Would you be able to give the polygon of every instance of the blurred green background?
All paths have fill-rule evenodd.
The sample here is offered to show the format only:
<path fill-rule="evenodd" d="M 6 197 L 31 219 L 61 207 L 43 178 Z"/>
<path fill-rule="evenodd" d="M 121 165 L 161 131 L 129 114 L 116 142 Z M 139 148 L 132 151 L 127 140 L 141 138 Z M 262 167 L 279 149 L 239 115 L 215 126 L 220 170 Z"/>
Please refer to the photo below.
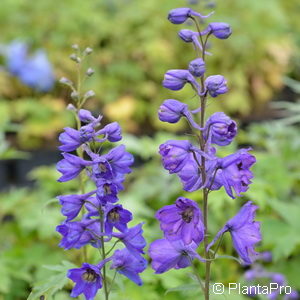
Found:
<path fill-rule="evenodd" d="M 43 47 L 54 67 L 55 77 L 75 78 L 74 63 L 68 58 L 72 50 L 70 45 L 76 43 L 84 47 L 90 46 L 95 50 L 87 64 L 95 69 L 95 75 L 85 83 L 85 88 L 94 90 L 97 96 L 86 106 L 96 113 L 104 113 L 106 122 L 117 121 L 123 126 L 124 142 L 137 159 L 136 167 L 127 182 L 127 187 L 120 197 L 122 204 L 134 212 L 136 222 L 145 221 L 145 237 L 149 243 L 162 235 L 154 218 L 155 211 L 164 205 L 172 203 L 180 194 L 201 201 L 200 193 L 189 194 L 181 192 L 181 185 L 175 176 L 171 176 L 162 168 L 157 151 L 159 144 L 186 130 L 184 122 L 172 126 L 158 121 L 157 112 L 160 103 L 168 97 L 186 101 L 193 107 L 192 93 L 188 88 L 176 93 L 163 89 L 161 83 L 165 70 L 185 67 L 194 56 L 192 45 L 182 43 L 177 36 L 177 31 L 185 26 L 176 26 L 169 23 L 165 17 L 171 8 L 190 5 L 184 0 L 74 0 L 54 1 L 2 0 L 0 14 L 0 44 L 5 45 L 18 38 L 31 45 L 32 51 Z M 299 134 L 300 108 L 298 101 L 300 90 L 300 31 L 300 4 L 298 0 L 218 0 L 214 2 L 201 0 L 192 7 L 203 12 L 216 11 L 211 20 L 231 23 L 234 34 L 226 41 L 211 39 L 212 56 L 208 58 L 208 74 L 223 74 L 227 79 L 231 92 L 209 103 L 209 111 L 223 110 L 237 120 L 241 127 L 236 143 L 220 151 L 224 156 L 244 145 L 252 145 L 258 161 L 254 168 L 255 179 L 246 195 L 237 200 L 228 199 L 223 190 L 210 194 L 210 231 L 215 234 L 246 200 L 252 200 L 260 206 L 258 218 L 262 223 L 263 241 L 259 247 L 261 251 L 273 251 L 273 261 L 265 266 L 267 270 L 283 273 L 292 287 L 300 291 L 300 217 L 300 138 Z M 70 101 L 67 91 L 58 84 L 49 93 L 39 93 L 25 86 L 6 71 L 3 57 L 0 73 L 0 247 L 0 300 L 17 300 L 26 299 L 35 285 L 30 299 L 40 299 L 40 295 L 46 295 L 46 299 L 69 299 L 70 284 L 64 274 L 71 264 L 80 265 L 79 251 L 64 251 L 58 247 L 60 238 L 54 229 L 63 219 L 55 196 L 76 190 L 76 183 L 61 184 L 56 182 L 58 175 L 53 164 L 60 158 L 57 149 L 57 136 L 63 127 L 74 125 L 71 114 L 64 109 Z M 113 291 L 112 299 L 136 300 L 181 299 L 187 295 L 201 299 L 187 269 L 154 276 L 150 267 L 142 276 L 145 283 L 141 288 L 126 280 L 118 279 L 119 292 Z M 232 259 L 220 259 L 213 265 L 212 282 L 242 282 L 245 269 Z M 234 255 L 230 240 L 227 236 L 221 253 Z M 230 295 L 228 299 L 246 299 L 239 295 Z"/>

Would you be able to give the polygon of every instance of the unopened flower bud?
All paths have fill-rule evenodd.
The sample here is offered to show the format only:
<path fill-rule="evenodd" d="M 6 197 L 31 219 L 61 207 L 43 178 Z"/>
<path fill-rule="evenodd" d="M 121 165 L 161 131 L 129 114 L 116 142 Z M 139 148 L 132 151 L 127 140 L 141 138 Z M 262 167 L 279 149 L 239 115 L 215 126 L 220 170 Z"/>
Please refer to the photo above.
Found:
<path fill-rule="evenodd" d="M 75 50 L 79 50 L 79 48 L 78 44 L 74 44 L 70 47 Z"/>
<path fill-rule="evenodd" d="M 84 96 L 85 99 L 88 99 L 95 96 L 95 92 L 92 90 L 90 90 L 86 92 Z"/>
<path fill-rule="evenodd" d="M 65 77 L 62 77 L 59 81 L 60 83 L 66 85 L 70 86 L 73 85 L 72 81 L 71 81 Z"/>
<path fill-rule="evenodd" d="M 87 47 L 84 51 L 85 54 L 88 55 L 92 53 L 93 51 L 93 49 L 89 47 Z"/>
<path fill-rule="evenodd" d="M 75 101 L 77 101 L 79 99 L 79 95 L 78 92 L 74 91 L 71 93 L 71 98 Z"/>
<path fill-rule="evenodd" d="M 91 76 L 94 74 L 94 70 L 92 68 L 88 68 L 86 72 L 86 75 L 90 77 Z"/>
<path fill-rule="evenodd" d="M 80 63 L 81 61 L 81 60 L 77 55 L 73 53 L 73 54 L 70 55 L 69 58 L 77 63 Z"/>
<path fill-rule="evenodd" d="M 205 86 L 209 93 L 211 97 L 217 97 L 218 95 L 226 93 L 228 90 L 227 86 L 227 82 L 226 80 L 223 76 L 219 75 L 212 75 L 214 76 L 209 76 L 205 81 Z"/>
<path fill-rule="evenodd" d="M 207 34 L 209 33 L 220 39 L 227 39 L 232 33 L 231 26 L 230 28 L 229 24 L 220 22 L 212 22 L 214 23 L 210 23 L 207 28 L 206 28 L 202 34 Z"/>
<path fill-rule="evenodd" d="M 67 109 L 66 107 L 67 110 L 76 112 L 76 109 L 74 105 L 70 103 L 67 105 Z"/>
<path fill-rule="evenodd" d="M 168 89 L 176 91 L 176 90 L 180 90 L 184 87 L 186 83 L 190 83 L 193 86 L 198 89 L 198 85 L 195 79 L 189 71 L 185 70 L 178 69 L 176 70 L 170 70 L 165 74 L 163 82 L 163 86 Z"/>
<path fill-rule="evenodd" d="M 198 58 L 190 62 L 189 67 L 189 72 L 196 77 L 200 77 L 205 73 L 206 69 L 205 63 L 203 59 L 202 58 Z"/>
<path fill-rule="evenodd" d="M 202 18 L 206 18 L 210 16 L 211 14 L 204 16 L 199 13 L 196 12 L 189 8 L 178 8 L 174 9 L 169 12 L 168 19 L 171 23 L 176 24 L 181 24 L 185 22 L 188 18 L 197 17 Z"/>
<path fill-rule="evenodd" d="M 171 123 L 177 123 L 181 118 L 183 116 L 188 112 L 188 108 L 187 104 L 186 104 L 174 99 L 168 99 L 164 101 L 160 107 L 158 112 L 159 118 L 161 121 Z"/>

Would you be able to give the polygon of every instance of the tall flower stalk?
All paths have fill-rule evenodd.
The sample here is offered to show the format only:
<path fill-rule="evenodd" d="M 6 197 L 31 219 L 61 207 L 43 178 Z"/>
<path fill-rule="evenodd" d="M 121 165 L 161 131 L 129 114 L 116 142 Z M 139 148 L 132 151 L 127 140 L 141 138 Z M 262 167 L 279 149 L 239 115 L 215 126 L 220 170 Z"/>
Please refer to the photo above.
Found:
<path fill-rule="evenodd" d="M 232 32 L 230 27 L 227 23 L 215 22 L 210 23 L 203 28 L 203 23 L 211 14 L 205 16 L 188 8 L 178 8 L 170 11 L 168 18 L 172 24 L 182 24 L 189 19 L 193 21 L 196 30 L 184 29 L 180 30 L 178 34 L 182 41 L 193 44 L 197 57 L 189 63 L 187 69 L 173 69 L 166 72 L 163 82 L 164 87 L 174 91 L 181 90 L 185 85 L 189 85 L 196 94 L 196 109 L 191 110 L 186 103 L 173 99 L 168 99 L 164 101 L 159 110 L 159 119 L 164 122 L 177 123 L 181 118 L 185 118 L 190 126 L 194 140 L 170 140 L 161 145 L 159 150 L 164 168 L 171 174 L 175 173 L 181 181 L 185 191 L 190 192 L 202 190 L 202 211 L 195 201 L 182 197 L 178 198 L 174 204 L 163 207 L 157 212 L 156 217 L 164 234 L 164 239 L 155 241 L 150 245 L 149 254 L 152 259 L 152 268 L 159 274 L 173 268 L 177 269 L 191 266 L 196 274 L 204 294 L 205 300 L 209 300 L 210 272 L 212 263 L 215 259 L 224 235 L 226 231 L 231 234 L 233 245 L 243 264 L 250 264 L 254 261 L 257 254 L 254 249 L 256 243 L 261 240 L 260 227 L 259 223 L 254 220 L 257 207 L 250 202 L 246 203 L 235 217 L 229 220 L 211 242 L 209 241 L 208 212 L 209 193 L 224 187 L 229 197 L 234 198 L 247 190 L 253 176 L 250 168 L 256 161 L 254 156 L 248 152 L 252 149 L 241 149 L 235 153 L 223 158 L 218 157 L 216 146 L 226 146 L 230 144 L 237 134 L 237 124 L 222 112 L 217 112 L 206 119 L 206 107 L 208 102 L 228 92 L 227 81 L 222 75 L 216 75 L 206 76 L 206 56 L 211 54 L 207 52 L 207 43 L 209 38 L 228 39 Z M 195 260 L 201 261 L 205 266 L 205 276 L 204 281 L 200 278 Z"/>
<path fill-rule="evenodd" d="M 62 152 L 63 159 L 57 163 L 57 170 L 62 174 L 58 181 L 63 182 L 71 180 L 78 180 L 78 193 L 69 195 L 62 195 L 57 198 L 62 206 L 61 212 L 67 218 L 57 227 L 57 231 L 63 236 L 59 246 L 67 250 L 74 248 L 82 250 L 82 259 L 83 263 L 81 267 L 69 270 L 67 275 L 75 284 L 70 297 L 76 297 L 83 293 L 87 300 L 93 300 L 99 289 L 103 288 L 104 299 L 108 300 L 117 273 L 127 277 L 138 285 L 142 284 L 139 274 L 146 269 L 146 261 L 142 255 L 146 243 L 143 237 L 142 223 L 132 227 L 128 227 L 128 223 L 132 220 L 132 213 L 124 208 L 121 204 L 117 204 L 119 191 L 124 189 L 123 184 L 126 174 L 132 172 L 130 168 L 133 163 L 133 156 L 125 150 L 125 145 L 114 146 L 114 143 L 122 140 L 121 129 L 117 121 L 101 127 L 102 116 L 94 117 L 91 112 L 82 108 L 88 99 L 95 95 L 93 91 L 82 92 L 82 84 L 84 80 L 93 75 L 94 71 L 90 67 L 83 75 L 82 70 L 82 64 L 87 55 L 92 53 L 91 47 L 81 51 L 78 46 L 73 45 L 75 52 L 69 57 L 75 62 L 77 70 L 77 84 L 63 77 L 60 82 L 69 87 L 74 104 L 67 106 L 74 114 L 77 126 L 76 128 L 66 127 L 59 137 L 60 144 L 59 148 Z M 97 263 L 91 262 L 91 252 L 86 250 L 90 246 L 98 250 L 100 259 Z M 114 273 L 110 277 L 109 273 Z M 111 149 L 105 152 L 107 148 Z"/>

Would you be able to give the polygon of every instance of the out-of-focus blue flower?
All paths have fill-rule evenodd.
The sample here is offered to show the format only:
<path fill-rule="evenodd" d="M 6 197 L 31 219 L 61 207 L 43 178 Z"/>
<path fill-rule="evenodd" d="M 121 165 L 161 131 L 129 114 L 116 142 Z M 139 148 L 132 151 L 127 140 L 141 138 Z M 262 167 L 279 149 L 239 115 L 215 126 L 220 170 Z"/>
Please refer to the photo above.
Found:
<path fill-rule="evenodd" d="M 6 59 L 6 63 L 8 71 L 13 75 L 20 79 L 21 82 L 30 87 L 37 90 L 42 92 L 46 92 L 52 89 L 55 81 L 54 75 L 51 63 L 50 63 L 44 50 L 39 49 L 31 55 L 28 52 L 28 47 L 25 43 L 18 41 L 13 41 L 6 49 L 5 53 Z"/>

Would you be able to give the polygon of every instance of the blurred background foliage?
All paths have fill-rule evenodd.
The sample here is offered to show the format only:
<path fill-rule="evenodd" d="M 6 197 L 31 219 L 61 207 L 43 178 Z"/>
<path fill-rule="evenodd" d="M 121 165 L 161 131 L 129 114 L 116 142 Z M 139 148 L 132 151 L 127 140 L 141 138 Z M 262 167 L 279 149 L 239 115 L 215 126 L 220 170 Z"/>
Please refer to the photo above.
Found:
<path fill-rule="evenodd" d="M 181 42 L 176 31 L 183 27 L 170 24 L 166 19 L 167 12 L 175 6 L 187 6 L 185 0 L 143 0 L 75 0 L 51 1 L 2 0 L 0 14 L 1 46 L 18 39 L 27 42 L 33 51 L 42 47 L 47 53 L 57 79 L 63 76 L 76 80 L 72 62 L 67 58 L 71 52 L 70 45 L 76 43 L 94 48 L 94 53 L 89 59 L 89 65 L 95 69 L 95 74 L 85 85 L 86 89 L 93 89 L 96 93 L 95 99 L 89 102 L 88 107 L 97 113 L 104 113 L 106 122 L 111 120 L 120 122 L 126 135 L 123 140 L 136 159 L 136 166 L 127 183 L 127 187 L 120 200 L 137 215 L 137 222 L 145 221 L 145 237 L 150 242 L 161 236 L 154 214 L 157 209 L 183 195 L 179 181 L 162 169 L 157 152 L 159 144 L 179 133 L 185 133 L 185 122 L 170 126 L 159 122 L 156 110 L 165 98 L 185 99 L 193 108 L 193 93 L 187 88 L 175 94 L 162 88 L 161 83 L 165 71 L 174 68 L 185 68 L 194 55 L 192 46 Z M 234 34 L 226 42 L 210 39 L 212 56 L 208 58 L 208 74 L 223 74 L 228 80 L 230 93 L 209 104 L 209 111 L 223 110 L 240 121 L 241 129 L 237 141 L 228 149 L 222 150 L 224 155 L 243 145 L 252 145 L 258 160 L 254 168 L 255 177 L 253 185 L 243 199 L 231 200 L 221 191 L 213 193 L 210 202 L 210 228 L 214 233 L 235 213 L 244 201 L 251 199 L 260 206 L 258 218 L 262 223 L 263 241 L 259 249 L 273 251 L 273 262 L 265 265 L 268 270 L 284 273 L 293 288 L 300 290 L 299 274 L 300 260 L 300 198 L 300 139 L 299 135 L 300 107 L 298 103 L 300 72 L 299 46 L 300 42 L 299 0 L 248 0 L 201 1 L 193 7 L 206 13 L 215 10 L 212 20 L 228 22 L 232 25 Z M 73 264 L 81 264 L 78 251 L 65 252 L 58 247 L 59 237 L 54 228 L 62 219 L 55 196 L 76 190 L 76 183 L 60 184 L 56 182 L 58 175 L 53 165 L 59 158 L 56 150 L 58 133 L 65 127 L 73 124 L 72 115 L 64 109 L 70 101 L 65 89 L 57 84 L 51 92 L 41 93 L 28 88 L 7 72 L 3 56 L 0 74 L 0 175 L 1 182 L 0 207 L 0 300 L 26 300 L 34 284 L 36 286 L 29 299 L 37 299 L 44 294 L 49 299 L 69 299 L 70 282 L 65 278 L 65 272 Z M 154 276 L 149 268 L 143 275 L 145 285 L 139 288 L 129 281 L 117 281 L 122 293 L 114 292 L 112 299 L 144 300 L 175 299 L 199 294 L 192 278 L 185 269 Z M 213 282 L 242 282 L 244 270 L 237 262 L 220 258 L 213 268 Z M 221 252 L 234 254 L 227 236 Z M 199 193 L 185 195 L 201 202 Z M 230 299 L 244 299 L 243 297 L 230 295 Z"/>

